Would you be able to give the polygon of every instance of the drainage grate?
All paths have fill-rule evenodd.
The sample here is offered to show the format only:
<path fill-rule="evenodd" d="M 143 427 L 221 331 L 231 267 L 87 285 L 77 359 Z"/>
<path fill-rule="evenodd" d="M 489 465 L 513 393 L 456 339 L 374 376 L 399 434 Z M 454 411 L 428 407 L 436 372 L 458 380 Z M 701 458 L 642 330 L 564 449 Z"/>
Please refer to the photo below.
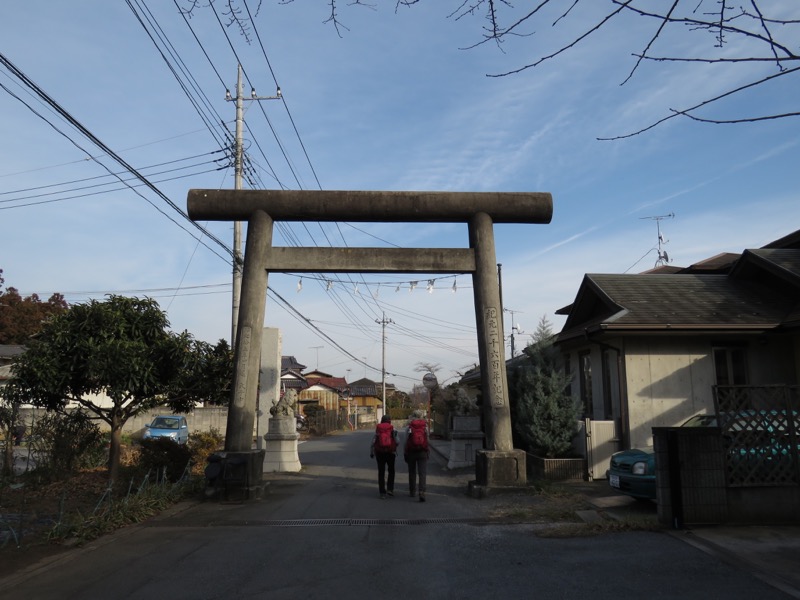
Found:
<path fill-rule="evenodd" d="M 241 525 L 268 527 L 309 527 L 332 526 L 398 526 L 444 524 L 486 524 L 492 522 L 488 519 L 482 518 L 439 518 L 417 519 L 363 519 L 346 518 L 342 519 L 306 519 L 259 521 L 223 521 L 211 523 L 210 526 L 243 526 Z"/>

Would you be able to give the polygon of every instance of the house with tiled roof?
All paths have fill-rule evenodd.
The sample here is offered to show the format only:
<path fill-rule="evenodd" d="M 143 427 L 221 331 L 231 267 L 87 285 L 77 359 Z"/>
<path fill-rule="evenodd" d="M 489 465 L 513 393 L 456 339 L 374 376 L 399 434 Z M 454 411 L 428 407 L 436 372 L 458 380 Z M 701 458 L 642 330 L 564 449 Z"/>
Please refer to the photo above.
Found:
<path fill-rule="evenodd" d="M 354 407 L 358 407 L 369 410 L 376 410 L 382 407 L 382 387 L 381 383 L 373 381 L 367 378 L 362 378 L 349 384 L 350 396 L 350 401 Z"/>
<path fill-rule="evenodd" d="M 298 362 L 294 356 L 281 356 L 281 371 L 287 371 L 291 370 L 296 372 L 301 373 L 308 367 Z"/>
<path fill-rule="evenodd" d="M 348 389 L 348 385 L 344 377 L 335 377 L 329 374 L 319 371 L 313 371 L 304 375 L 308 386 L 299 393 L 299 401 L 301 405 L 307 403 L 316 403 L 328 410 L 339 410 L 342 406 L 344 393 Z"/>
<path fill-rule="evenodd" d="M 298 394 L 308 386 L 307 382 L 304 376 L 300 372 L 292 370 L 281 370 L 281 388 L 284 392 L 290 389 L 295 390 Z"/>
<path fill-rule="evenodd" d="M 597 421 L 611 425 L 608 441 L 616 449 L 652 446 L 652 427 L 676 427 L 695 414 L 715 413 L 715 385 L 782 386 L 795 390 L 800 381 L 800 231 L 758 249 L 746 250 L 740 255 L 723 254 L 688 268 L 670 271 L 656 270 L 641 274 L 586 274 L 572 304 L 558 312 L 568 317 L 554 344 L 562 351 L 565 368 L 573 377 L 570 392 L 581 407 L 587 428 Z M 609 448 L 589 468 L 592 478 L 603 478 Z"/>

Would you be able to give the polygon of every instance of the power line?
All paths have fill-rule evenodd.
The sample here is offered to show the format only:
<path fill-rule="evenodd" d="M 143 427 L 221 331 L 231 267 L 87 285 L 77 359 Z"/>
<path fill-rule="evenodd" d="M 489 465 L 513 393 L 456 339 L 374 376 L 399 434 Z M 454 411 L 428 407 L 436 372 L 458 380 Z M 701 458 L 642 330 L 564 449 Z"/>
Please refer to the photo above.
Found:
<path fill-rule="evenodd" d="M 102 149 L 106 154 L 131 173 L 166 203 L 185 220 L 222 248 L 228 253 L 232 254 L 231 250 L 217 238 L 189 218 L 187 214 L 140 173 L 112 150 L 78 121 L 12 63 L 4 54 L 0 53 L 0 62 L 16 77 L 38 96 L 44 103 L 52 108 L 64 119 L 94 144 Z M 174 223 L 183 229 L 185 229 L 151 201 L 123 181 L 126 186 Z M 11 94 L 63 135 L 65 134 L 18 97 Z M 93 159 L 91 154 L 81 147 L 69 136 L 65 136 L 78 148 Z M 100 161 L 93 160 L 113 175 L 113 171 Z"/>

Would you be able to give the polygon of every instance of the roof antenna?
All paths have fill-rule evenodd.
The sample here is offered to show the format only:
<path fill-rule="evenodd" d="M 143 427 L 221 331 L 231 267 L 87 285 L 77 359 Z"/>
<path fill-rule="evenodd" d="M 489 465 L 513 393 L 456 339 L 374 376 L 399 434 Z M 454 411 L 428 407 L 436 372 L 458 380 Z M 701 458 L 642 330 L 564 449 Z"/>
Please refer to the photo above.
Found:
<path fill-rule="evenodd" d="M 672 212 L 666 215 L 645 217 L 641 217 L 641 219 L 646 219 L 655 220 L 657 224 L 658 246 L 657 250 L 658 252 L 658 257 L 654 265 L 654 269 L 667 264 L 672 261 L 669 257 L 667 252 L 662 248 L 670 241 L 664 239 L 663 235 L 660 229 L 660 221 L 669 218 L 674 218 L 675 214 Z"/>

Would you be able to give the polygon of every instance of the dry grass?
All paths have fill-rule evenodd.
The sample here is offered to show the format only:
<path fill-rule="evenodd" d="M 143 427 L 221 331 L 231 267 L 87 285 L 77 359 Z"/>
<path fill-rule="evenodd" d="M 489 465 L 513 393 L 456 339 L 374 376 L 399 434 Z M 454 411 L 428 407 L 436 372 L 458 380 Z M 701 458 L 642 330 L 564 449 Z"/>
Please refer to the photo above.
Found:
<path fill-rule="evenodd" d="M 150 484 L 143 486 L 140 477 L 110 489 L 105 468 L 73 474 L 61 480 L 42 481 L 33 476 L 35 472 L 0 483 L 0 578 L 20 569 L 110 532 L 156 515 L 182 498 L 187 492 L 186 485 Z"/>
<path fill-rule="evenodd" d="M 612 514 L 596 506 L 592 500 L 605 492 L 596 486 L 586 486 L 586 491 L 579 485 L 556 483 L 545 483 L 531 488 L 525 493 L 499 497 L 493 500 L 495 505 L 489 513 L 492 518 L 501 521 L 539 525 L 544 526 L 535 528 L 536 535 L 541 537 L 558 538 L 592 536 L 623 531 L 659 531 L 664 529 L 653 515 L 643 515 L 632 512 L 628 514 L 624 511 L 616 511 Z M 579 511 L 592 511 L 599 517 L 596 521 L 588 523 L 581 518 Z"/>

